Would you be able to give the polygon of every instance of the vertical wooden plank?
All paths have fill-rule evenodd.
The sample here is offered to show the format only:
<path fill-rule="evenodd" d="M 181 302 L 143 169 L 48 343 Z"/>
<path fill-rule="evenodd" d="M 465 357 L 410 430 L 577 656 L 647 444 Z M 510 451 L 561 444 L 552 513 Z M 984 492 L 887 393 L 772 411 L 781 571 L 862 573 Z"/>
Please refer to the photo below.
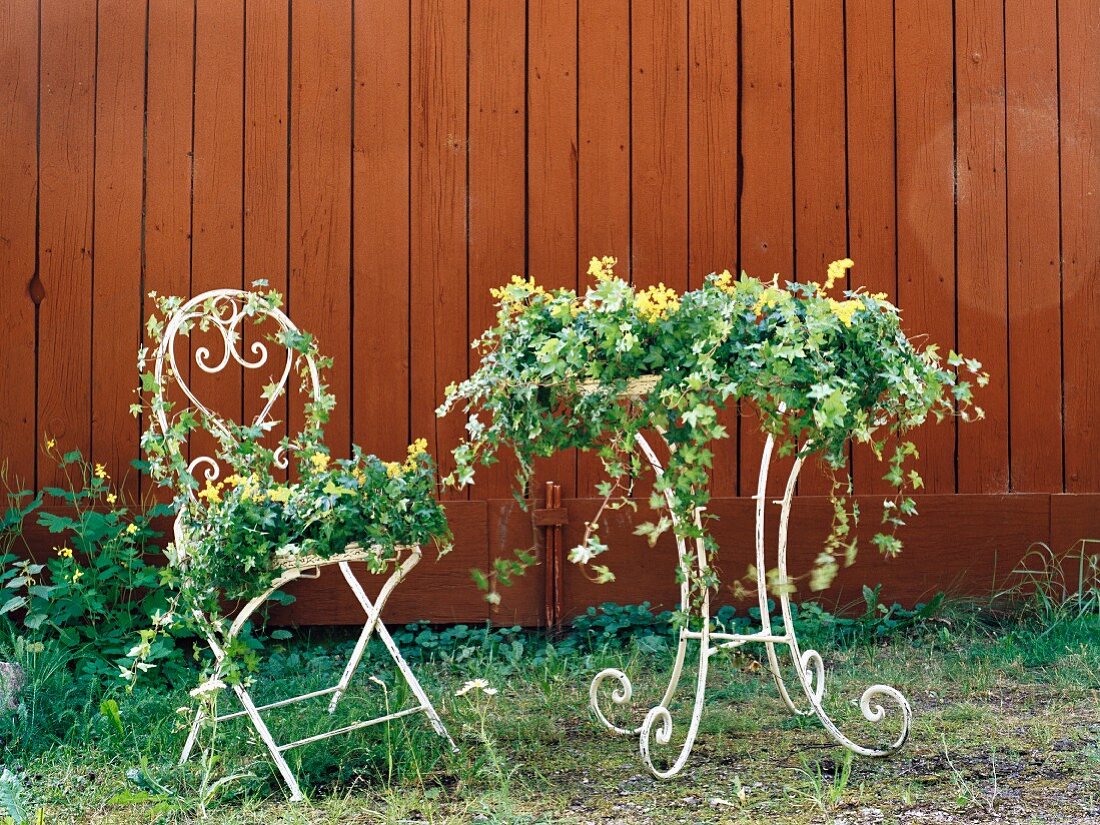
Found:
<path fill-rule="evenodd" d="M 752 276 L 766 280 L 776 273 L 781 284 L 793 278 L 793 172 L 792 168 L 791 11 L 789 1 L 742 7 L 742 115 L 741 126 L 742 186 L 740 205 L 740 267 Z M 764 440 L 760 434 L 757 413 L 747 405 L 742 405 L 739 426 L 741 495 L 755 495 Z M 774 492 L 782 488 L 790 462 L 775 460 L 769 479 L 769 491 Z"/>
<path fill-rule="evenodd" d="M 100 0 L 98 11 L 98 62 L 97 71 L 94 235 L 97 243 L 93 269 L 92 364 L 92 454 L 96 461 L 104 463 L 117 486 L 134 496 L 138 491 L 138 477 L 129 462 L 138 455 L 138 424 L 129 413 L 137 383 L 133 362 L 141 337 L 141 255 L 143 179 L 146 7 L 123 0 Z"/>
<path fill-rule="evenodd" d="M 632 207 L 632 280 L 636 285 L 647 286 L 661 282 L 679 291 L 687 288 L 688 237 L 687 92 L 687 4 L 685 0 L 650 0 L 632 5 Z"/>
<path fill-rule="evenodd" d="M 629 278 L 631 251 L 630 156 L 630 0 L 580 0 L 578 24 L 578 202 L 578 290 L 582 292 L 593 284 L 586 274 L 589 260 L 594 256 L 610 255 L 619 259 L 617 270 L 621 276 Z M 578 455 L 577 496 L 594 496 L 603 474 L 599 459 L 588 452 Z"/>
<path fill-rule="evenodd" d="M 824 281 L 828 262 L 845 257 L 847 250 L 847 214 L 845 120 L 845 53 L 843 0 L 821 0 L 813 3 L 793 4 L 794 85 L 795 275 L 800 282 Z M 801 474 L 798 485 L 799 494 L 827 494 L 832 486 L 832 471 L 814 459 Z M 837 473 L 839 480 L 844 480 L 844 469 Z"/>
<path fill-rule="evenodd" d="M 1100 6 L 1090 0 L 1059 0 L 1059 20 L 1061 188 L 1064 331 L 1065 484 L 1067 492 L 1095 492 L 1100 490 L 1100 419 L 1100 350 L 1097 346 L 1097 331 L 1100 327 L 1100 177 L 1100 156 L 1096 150 L 1100 135 Z"/>
<path fill-rule="evenodd" d="M 896 163 L 898 299 L 909 336 L 925 335 L 945 351 L 955 343 L 954 187 L 954 161 L 952 7 L 950 0 L 940 0 L 920 6 L 910 3 L 895 3 Z M 947 493 L 955 491 L 954 422 L 930 423 L 910 436 L 921 456 L 914 464 L 922 475 L 928 493 Z"/>
<path fill-rule="evenodd" d="M 352 393 L 354 398 L 353 442 L 392 460 L 402 457 L 410 437 L 409 374 L 409 235 L 410 11 L 407 3 L 358 3 L 354 3 L 355 50 L 353 188 L 353 286 L 354 292 Z"/>
<path fill-rule="evenodd" d="M 92 219 L 93 201 L 95 92 L 96 9 L 94 0 L 65 3 L 44 3 L 41 8 L 41 51 L 39 253 L 39 277 L 45 296 L 40 306 L 39 325 L 38 419 L 40 429 L 56 438 L 60 449 L 81 449 L 86 455 L 90 448 Z M 63 484 L 64 478 L 49 460 L 40 455 L 38 478 L 42 484 Z"/>
<path fill-rule="evenodd" d="M 467 105 L 466 94 L 467 18 L 465 5 L 437 0 L 414 0 L 412 8 L 412 139 L 411 360 L 411 420 L 413 437 L 428 437 L 444 475 L 454 469 L 450 453 L 464 435 L 464 423 L 457 414 L 438 420 L 433 412 L 443 399 L 446 386 L 468 375 L 467 354 L 469 343 L 466 245 Z"/>
<path fill-rule="evenodd" d="M 575 287 L 577 283 L 577 8 L 575 0 L 531 0 L 528 7 L 529 55 L 528 76 L 528 273 L 548 287 Z M 575 496 L 577 458 L 574 451 L 561 453 L 541 463 L 537 471 L 539 482 L 533 489 L 541 491 L 543 479 L 561 483 L 563 497 Z"/>
<path fill-rule="evenodd" d="M 289 7 L 282 3 L 248 3 L 245 9 L 243 230 L 244 286 L 249 289 L 254 281 L 262 279 L 285 295 L 288 288 L 288 70 Z M 265 368 L 244 371 L 244 415 L 249 422 L 259 414 L 266 402 L 262 397 L 263 387 L 279 368 L 281 360 L 274 353 Z M 273 430 L 271 437 L 278 440 L 286 433 L 286 406 L 281 406 L 281 412 L 272 416 L 283 424 Z M 271 329 L 253 326 L 242 331 L 246 340 L 266 335 Z"/>
<path fill-rule="evenodd" d="M 1032 3 L 1010 0 L 1005 7 L 1006 137 L 1008 241 L 1008 345 L 1011 472 L 1011 490 L 1019 492 L 1061 492 L 1063 472 L 1060 444 L 1062 435 L 1061 396 L 1061 335 L 1058 147 L 1057 14 L 1055 0 Z"/>
<path fill-rule="evenodd" d="M 5 334 L 0 340 L 0 374 L 5 375 L 6 399 L 0 407 L 0 467 L 5 468 L 7 481 L 15 490 L 31 487 L 35 481 L 35 454 L 41 433 L 36 432 L 35 387 L 35 306 L 30 289 L 36 275 L 36 206 L 38 186 L 37 130 L 39 69 L 38 54 L 38 4 L 32 0 L 0 3 L 0 65 L 6 67 L 0 75 L 0 155 L 0 242 L 0 292 L 3 296 Z"/>
<path fill-rule="evenodd" d="M 737 45 L 739 24 L 736 5 L 718 0 L 696 1 L 689 5 L 690 47 L 689 80 L 689 256 L 688 287 L 698 289 L 707 273 L 737 269 L 738 206 L 737 199 L 738 175 Z M 732 408 L 720 414 L 720 423 L 728 429 L 729 437 L 712 444 L 715 454 L 711 475 L 712 496 L 736 496 L 738 483 L 737 429 L 736 409 Z"/>
<path fill-rule="evenodd" d="M 512 275 L 524 273 L 525 243 L 525 9 L 522 3 L 503 4 L 472 4 L 470 22 L 469 109 L 469 336 L 476 337 L 495 322 L 495 310 L 489 290 L 507 281 Z M 480 469 L 474 496 L 481 499 L 510 497 L 516 463 L 506 457 L 500 464 Z M 469 370 L 476 370 L 479 359 L 477 352 L 469 350 Z"/>
<path fill-rule="evenodd" d="M 243 102 L 244 12 L 243 1 L 226 4 L 208 0 L 196 0 L 192 202 L 191 293 L 195 295 L 213 289 L 243 286 Z M 242 392 L 243 370 L 232 361 L 222 372 L 211 376 L 191 362 L 189 383 L 196 396 L 213 412 L 233 422 L 242 420 Z M 190 335 L 192 352 L 205 345 L 214 353 L 221 353 L 221 337 L 194 329 Z M 195 432 L 190 445 L 192 456 L 213 454 L 216 442 L 204 432 Z"/>
<path fill-rule="evenodd" d="M 187 295 L 190 289 L 191 210 L 192 188 L 192 139 L 194 4 L 192 0 L 172 0 L 149 5 L 146 134 L 144 268 L 146 293 L 154 292 L 160 295 Z M 154 309 L 152 300 L 143 295 L 143 322 Z M 163 501 L 171 498 L 171 489 L 156 487 L 156 496 Z M 144 493 L 150 483 L 143 479 L 141 486 Z M 181 394 L 177 393 L 170 398 L 178 404 Z M 150 347 L 151 341 L 146 337 L 143 344 Z M 148 421 L 142 418 L 142 426 L 148 426 Z"/>
<path fill-rule="evenodd" d="M 1009 488 L 1008 402 L 1007 246 L 1005 156 L 1004 4 L 990 0 L 963 0 L 956 4 L 957 229 L 957 330 L 959 351 L 982 361 L 991 376 L 990 384 L 981 391 L 979 403 L 985 410 L 987 419 L 976 426 L 958 428 L 958 492 L 1007 492 Z"/>
<path fill-rule="evenodd" d="M 354 401 L 351 394 L 350 310 L 351 220 L 351 104 L 352 98 L 351 1 L 329 2 L 295 2 L 292 7 L 291 198 L 289 307 L 297 324 L 317 337 L 321 352 L 335 360 L 327 375 L 329 388 L 338 402 L 325 429 L 326 443 L 335 456 L 346 456 L 350 449 Z M 292 433 L 303 427 L 302 410 L 292 403 L 290 421 Z"/>
<path fill-rule="evenodd" d="M 897 300 L 896 238 L 893 20 L 893 0 L 848 0 L 845 11 L 846 38 L 847 96 L 848 217 L 849 255 L 857 264 L 850 272 L 851 289 L 862 287 L 869 293 L 885 293 L 892 302 Z M 854 445 L 852 455 L 854 484 L 857 493 L 885 493 L 892 488 L 882 479 L 885 469 L 867 446 Z"/>

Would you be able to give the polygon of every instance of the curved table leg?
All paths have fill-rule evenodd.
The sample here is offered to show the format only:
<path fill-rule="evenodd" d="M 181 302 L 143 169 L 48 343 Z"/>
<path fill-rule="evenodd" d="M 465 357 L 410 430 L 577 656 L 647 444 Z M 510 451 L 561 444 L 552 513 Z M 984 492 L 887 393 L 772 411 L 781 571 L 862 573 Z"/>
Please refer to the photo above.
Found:
<path fill-rule="evenodd" d="M 808 649 L 802 652 L 795 632 L 788 588 L 787 557 L 787 538 L 790 512 L 796 481 L 802 465 L 802 459 L 796 459 L 788 478 L 781 505 L 777 551 L 779 601 L 792 664 L 800 686 L 810 706 L 810 711 L 795 711 L 805 716 L 811 713 L 817 716 L 832 738 L 839 744 L 860 755 L 872 757 L 881 757 L 894 753 L 904 745 L 910 733 L 912 713 L 909 703 L 897 689 L 888 685 L 876 684 L 867 688 L 861 696 L 859 705 L 864 718 L 873 723 L 879 723 L 885 718 L 887 710 L 875 699 L 885 699 L 897 707 L 901 714 L 900 730 L 895 741 L 880 747 L 868 747 L 857 743 L 844 734 L 823 708 L 825 670 L 822 658 L 816 650 Z M 781 673 L 772 669 L 785 700 L 788 696 Z"/>
<path fill-rule="evenodd" d="M 880 747 L 863 746 L 844 734 L 824 709 L 825 670 L 822 658 L 816 650 L 801 650 L 795 631 L 788 590 L 787 539 L 791 506 L 802 459 L 796 459 L 786 483 L 781 506 L 776 553 L 778 597 L 783 625 L 781 634 L 774 631 L 768 603 L 767 568 L 764 530 L 768 474 L 775 440 L 769 435 L 764 448 L 755 499 L 755 548 L 758 604 L 760 611 L 760 632 L 743 634 L 719 632 L 710 628 L 710 594 L 706 593 L 699 607 L 700 630 L 681 627 L 670 681 L 660 702 L 650 710 L 638 728 L 622 728 L 611 722 L 600 706 L 600 688 L 610 678 L 618 684 L 609 697 L 615 705 L 630 704 L 634 687 L 624 672 L 610 667 L 596 675 L 590 686 L 589 699 L 592 712 L 603 726 L 619 735 L 639 735 L 639 752 L 650 773 L 659 778 L 668 778 L 679 772 L 688 760 L 695 741 L 705 699 L 709 657 L 719 649 L 734 648 L 751 642 L 765 645 L 768 666 L 784 703 L 793 714 L 816 715 L 835 742 L 863 756 L 880 757 L 894 753 L 906 743 L 911 725 L 912 711 L 905 697 L 893 687 L 877 684 L 866 688 L 858 702 L 864 718 L 873 723 L 881 722 L 888 712 L 881 699 L 895 705 L 901 713 L 901 728 L 895 740 Z M 652 742 L 666 746 L 671 741 L 673 722 L 669 707 L 683 672 L 689 642 L 699 641 L 699 662 L 690 725 L 678 755 L 666 770 L 657 769 L 652 757 Z M 703 540 L 696 540 L 694 558 L 689 560 L 685 541 L 677 537 L 678 565 L 685 574 L 693 563 L 701 574 L 708 566 Z M 800 708 L 787 685 L 776 647 L 786 645 L 801 692 L 809 707 Z M 648 443 L 640 434 L 635 437 L 659 480 L 664 468 Z M 689 584 L 685 575 L 681 587 L 681 605 L 689 605 Z M 665 494 L 671 515 L 671 495 Z"/>
<path fill-rule="evenodd" d="M 693 632 L 689 627 L 680 627 L 676 654 L 669 682 L 659 703 L 650 709 L 641 725 L 635 728 L 622 728 L 611 722 L 600 706 L 600 689 L 605 680 L 612 679 L 618 684 L 611 694 L 611 701 L 617 705 L 630 704 L 633 694 L 633 687 L 628 676 L 619 669 L 609 668 L 597 673 L 589 688 L 589 706 L 596 718 L 605 728 L 619 735 L 638 735 L 640 755 L 652 774 L 660 778 L 668 778 L 679 772 L 688 759 L 696 737 L 704 703 L 710 651 L 709 646 L 710 617 L 709 612 L 709 593 L 706 593 L 700 608 L 701 630 Z M 672 719 L 669 707 L 681 680 L 689 642 L 699 640 L 699 661 L 691 720 L 687 734 L 678 756 L 669 769 L 661 771 L 653 762 L 651 751 L 651 739 L 660 744 L 669 744 L 672 733 Z M 706 567 L 706 552 L 702 540 L 695 540 L 694 558 L 689 558 L 686 540 L 677 536 L 678 568 L 683 572 L 680 599 L 682 606 L 690 602 L 688 567 L 695 565 L 701 573 Z M 639 433 L 635 437 L 658 480 L 664 474 L 663 466 L 647 440 Z M 674 527 L 679 525 L 671 506 L 671 494 L 666 492 L 665 496 Z M 701 526 L 697 512 L 696 523 Z"/>

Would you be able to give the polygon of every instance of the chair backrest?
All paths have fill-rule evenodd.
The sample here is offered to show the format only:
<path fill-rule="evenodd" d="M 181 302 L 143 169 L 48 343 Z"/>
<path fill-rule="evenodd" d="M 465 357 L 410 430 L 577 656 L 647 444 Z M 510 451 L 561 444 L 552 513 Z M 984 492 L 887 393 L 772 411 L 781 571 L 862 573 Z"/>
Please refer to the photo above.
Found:
<path fill-rule="evenodd" d="M 171 383 L 178 385 L 208 431 L 217 438 L 233 441 L 235 436 L 225 419 L 198 398 L 189 381 L 189 371 L 180 369 L 176 352 L 177 340 L 188 339 L 196 328 L 212 334 L 215 342 L 220 338 L 221 354 L 204 344 L 193 348 L 194 366 L 208 374 L 218 374 L 233 362 L 246 370 L 258 370 L 268 365 L 272 350 L 282 353 L 285 360 L 279 365 L 276 354 L 273 364 L 272 385 L 264 389 L 266 402 L 251 423 L 269 431 L 277 423 L 271 415 L 277 401 L 285 395 L 298 359 L 304 359 L 306 372 L 305 388 L 316 403 L 324 392 L 315 358 L 258 335 L 244 348 L 242 326 L 256 322 L 258 330 L 269 318 L 281 331 L 296 332 L 300 331 L 283 311 L 263 301 L 249 301 L 250 293 L 235 289 L 217 289 L 200 294 L 183 303 L 166 321 L 161 342 L 157 350 L 154 370 L 160 402 Z M 186 470 L 196 481 L 217 481 L 222 467 L 215 455 L 192 455 Z M 156 405 L 156 424 L 166 437 L 171 426 L 164 402 Z M 275 450 L 274 464 L 285 470 L 288 466 L 288 456 L 284 445 Z M 189 485 L 180 484 L 193 499 L 196 493 Z"/>

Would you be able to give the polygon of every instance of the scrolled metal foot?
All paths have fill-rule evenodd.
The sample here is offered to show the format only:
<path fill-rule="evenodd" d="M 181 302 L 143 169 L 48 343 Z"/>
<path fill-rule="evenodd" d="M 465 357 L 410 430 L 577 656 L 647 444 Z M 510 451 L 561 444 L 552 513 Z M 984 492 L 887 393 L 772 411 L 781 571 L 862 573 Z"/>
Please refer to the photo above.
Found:
<path fill-rule="evenodd" d="M 607 668 L 597 674 L 591 682 L 589 692 L 589 706 L 592 712 L 603 726 L 612 732 L 619 735 L 630 735 L 639 733 L 642 728 L 630 729 L 622 728 L 612 723 L 604 713 L 600 706 L 600 689 L 605 679 L 612 678 L 618 681 L 619 686 L 611 692 L 611 700 L 616 705 L 626 705 L 630 703 L 633 693 L 632 684 L 624 672 L 615 668 Z"/>
<path fill-rule="evenodd" d="M 884 699 L 901 711 L 901 728 L 896 739 L 888 745 L 881 747 L 870 747 L 859 744 L 842 732 L 823 707 L 824 689 L 824 666 L 821 656 L 813 649 L 797 654 L 794 648 L 792 653 L 797 655 L 799 682 L 811 706 L 811 711 L 820 721 L 832 738 L 839 744 L 859 755 L 870 757 L 884 757 L 897 752 L 907 741 L 911 728 L 912 710 L 904 695 L 894 687 L 881 684 L 872 685 L 865 690 L 859 699 L 859 708 L 864 718 L 875 725 L 886 719 L 888 708 L 875 699 Z"/>

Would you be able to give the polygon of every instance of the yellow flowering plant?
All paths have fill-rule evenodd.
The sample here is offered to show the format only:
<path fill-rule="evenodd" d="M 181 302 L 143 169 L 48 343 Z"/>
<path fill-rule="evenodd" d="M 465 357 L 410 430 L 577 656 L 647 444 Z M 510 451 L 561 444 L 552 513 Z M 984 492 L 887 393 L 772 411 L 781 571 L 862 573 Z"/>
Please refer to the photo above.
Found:
<path fill-rule="evenodd" d="M 169 545 L 163 582 L 176 591 L 174 620 L 142 632 L 140 643 L 133 650 L 137 664 L 158 634 L 173 625 L 205 621 L 204 632 L 220 633 L 223 602 L 250 598 L 266 591 L 292 555 L 331 558 L 355 544 L 367 553 L 365 560 L 372 573 L 386 572 L 398 561 L 399 547 L 435 543 L 441 554 L 449 550 L 451 534 L 437 495 L 436 471 L 424 438 L 414 441 L 402 462 L 387 462 L 354 446 L 350 458 L 333 459 L 324 443 L 324 426 L 336 401 L 323 382 L 323 371 L 332 361 L 319 355 L 313 335 L 285 328 L 269 339 L 290 351 L 302 383 L 305 422 L 301 432 L 272 443 L 265 435 L 278 421 L 240 425 L 186 407 L 176 410 L 153 372 L 145 371 L 146 349 L 138 354 L 145 403 L 132 406 L 134 414 L 146 414 L 149 425 L 141 440 L 151 478 L 176 490 L 174 506 L 184 512 L 180 524 L 183 540 Z M 185 446 L 192 432 L 200 428 L 215 435 L 218 468 L 229 471 L 199 482 L 188 466 Z M 257 290 L 244 294 L 245 312 L 259 323 L 283 301 L 278 292 Z M 147 326 L 152 341 L 159 346 L 167 320 L 184 302 L 177 297 L 158 297 L 160 316 L 152 315 Z M 280 467 L 279 455 L 293 456 L 297 463 L 290 479 Z M 320 392 L 314 396 L 309 361 L 317 366 L 321 379 Z M 273 384 L 265 392 L 265 399 L 282 394 L 282 389 Z M 134 677 L 136 665 L 124 669 L 123 676 Z M 231 665 L 226 678 L 240 678 Z M 227 649 L 230 659 L 243 650 Z M 167 429 L 157 423 L 161 416 L 168 422 Z M 196 607 L 206 619 L 193 618 Z M 165 383 L 175 380 L 167 370 Z M 218 312 L 213 303 L 206 312 Z"/>
<path fill-rule="evenodd" d="M 834 530 L 810 576 L 811 588 L 827 587 L 839 565 L 855 559 L 854 523 L 859 511 L 847 508 L 846 447 L 850 440 L 867 445 L 887 464 L 886 477 L 898 491 L 884 510 L 884 529 L 873 540 L 883 553 L 896 554 L 902 546 L 894 532 L 916 508 L 907 491 L 921 486 L 919 475 L 904 466 L 917 451 L 902 437 L 887 457 L 890 436 L 899 436 L 933 416 L 981 417 L 981 408 L 971 407 L 971 377 L 979 386 L 989 380 L 978 362 L 950 353 L 945 360 L 933 344 L 919 350 L 902 331 L 898 309 L 883 296 L 856 290 L 831 297 L 853 263 L 848 258 L 831 264 L 824 284 L 764 282 L 744 274 L 737 280 L 728 271 L 709 275 L 701 288 L 679 295 L 662 285 L 639 290 L 614 274 L 615 258 L 593 258 L 588 271 L 595 283 L 583 292 L 541 289 L 532 279 L 518 278 L 492 293 L 498 303 L 497 322 L 473 343 L 481 353 L 480 368 L 463 383 L 449 388 L 439 416 L 458 410 L 467 417 L 467 439 L 455 449 L 456 470 L 444 482 L 459 487 L 473 483 L 476 465 L 492 463 L 501 449 L 508 448 L 519 458 L 518 495 L 521 499 L 536 459 L 570 447 L 596 452 L 608 479 L 599 487 L 605 509 L 632 505 L 633 483 L 647 465 L 635 442 L 636 433 L 658 427 L 675 448 L 654 488 L 650 503 L 659 517 L 637 528 L 653 542 L 673 524 L 663 511 L 669 493 L 681 538 L 701 538 L 714 553 L 705 512 L 697 525 L 693 514 L 710 500 L 709 473 L 716 441 L 730 435 L 719 421 L 718 411 L 739 401 L 757 407 L 762 428 L 776 438 L 778 454 L 818 455 L 833 474 Z M 598 514 L 570 558 L 589 564 L 607 547 L 599 540 Z M 697 595 L 719 583 L 709 568 L 693 584 Z M 614 578 L 605 566 L 592 564 L 597 581 Z M 481 573 L 476 578 L 488 590 L 494 575 Z M 629 390 L 644 381 L 647 392 Z"/>

